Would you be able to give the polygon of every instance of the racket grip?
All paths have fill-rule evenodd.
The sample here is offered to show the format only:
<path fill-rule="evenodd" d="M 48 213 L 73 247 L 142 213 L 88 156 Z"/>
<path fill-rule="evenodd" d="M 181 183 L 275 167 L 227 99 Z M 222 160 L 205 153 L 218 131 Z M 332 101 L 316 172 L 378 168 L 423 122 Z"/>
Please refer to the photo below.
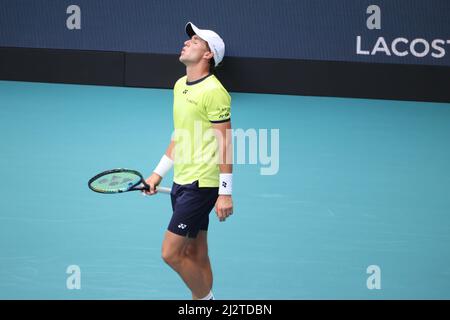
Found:
<path fill-rule="evenodd" d="M 171 191 L 171 188 L 166 187 L 162 187 L 158 186 L 156 188 L 157 192 L 165 193 L 169 193 L 170 195 Z"/>

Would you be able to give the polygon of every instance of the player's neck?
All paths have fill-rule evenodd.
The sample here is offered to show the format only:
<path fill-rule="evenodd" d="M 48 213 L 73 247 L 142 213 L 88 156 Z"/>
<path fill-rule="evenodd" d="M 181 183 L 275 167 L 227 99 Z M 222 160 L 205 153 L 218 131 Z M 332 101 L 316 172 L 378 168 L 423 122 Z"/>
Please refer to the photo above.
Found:
<path fill-rule="evenodd" d="M 190 65 L 186 66 L 186 70 L 187 80 L 189 82 L 193 82 L 202 78 L 208 75 L 209 74 L 209 70 L 202 65 L 198 64 L 196 65 Z"/>

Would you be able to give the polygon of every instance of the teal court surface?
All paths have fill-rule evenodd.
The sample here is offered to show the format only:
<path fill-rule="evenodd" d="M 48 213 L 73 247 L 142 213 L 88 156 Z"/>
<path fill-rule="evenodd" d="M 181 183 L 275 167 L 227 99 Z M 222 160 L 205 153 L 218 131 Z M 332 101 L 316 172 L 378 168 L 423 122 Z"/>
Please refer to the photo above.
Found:
<path fill-rule="evenodd" d="M 279 129 L 279 169 L 275 175 L 261 175 L 261 169 L 268 166 L 258 158 L 257 163 L 235 164 L 234 169 L 234 215 L 224 223 L 219 222 L 213 210 L 210 217 L 209 243 L 214 275 L 214 292 L 217 299 L 450 299 L 450 104 L 400 101 L 232 93 L 232 128 L 265 129 Z M 172 90 L 0 81 L 0 299 L 190 299 L 190 294 L 180 279 L 161 259 L 160 245 L 171 214 L 170 198 L 163 194 L 144 198 L 138 193 L 111 195 L 96 194 L 87 188 L 88 179 L 100 171 L 120 167 L 134 168 L 148 176 L 169 144 L 172 131 Z M 81 289 L 68 290 L 68 266 L 79 266 Z M 368 289 L 372 266 L 378 267 L 379 289 Z M 171 186 L 171 175 L 161 184 Z"/>

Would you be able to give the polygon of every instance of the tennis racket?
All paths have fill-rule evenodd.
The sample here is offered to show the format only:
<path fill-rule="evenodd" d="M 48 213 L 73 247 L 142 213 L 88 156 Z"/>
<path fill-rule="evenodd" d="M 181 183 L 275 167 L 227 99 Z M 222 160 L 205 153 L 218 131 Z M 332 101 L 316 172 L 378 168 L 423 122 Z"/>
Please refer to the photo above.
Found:
<path fill-rule="evenodd" d="M 95 192 L 108 194 L 121 193 L 135 191 L 150 190 L 150 186 L 145 181 L 141 173 L 135 170 L 120 168 L 102 172 L 91 178 L 88 183 L 89 188 Z M 166 193 L 170 194 L 171 190 L 170 188 L 156 186 L 156 192 Z"/>

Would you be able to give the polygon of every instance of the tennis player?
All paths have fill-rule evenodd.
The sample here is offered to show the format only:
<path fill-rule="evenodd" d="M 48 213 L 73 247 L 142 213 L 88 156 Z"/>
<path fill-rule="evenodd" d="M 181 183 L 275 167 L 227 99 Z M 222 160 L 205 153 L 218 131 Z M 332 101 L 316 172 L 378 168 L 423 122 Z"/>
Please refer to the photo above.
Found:
<path fill-rule="evenodd" d="M 156 193 L 155 188 L 171 168 L 174 167 L 174 179 L 171 196 L 173 214 L 162 244 L 162 257 L 166 263 L 178 273 L 192 293 L 192 299 L 213 300 L 212 286 L 213 278 L 210 260 L 208 255 L 207 234 L 210 213 L 214 207 L 219 221 L 224 221 L 233 213 L 232 190 L 232 162 L 231 123 L 230 119 L 231 97 L 213 73 L 215 67 L 222 61 L 225 50 L 224 42 L 218 34 L 210 30 L 201 30 L 189 21 L 185 28 L 189 39 L 185 41 L 179 59 L 186 67 L 186 74 L 175 83 L 173 112 L 174 126 L 174 134 L 165 153 L 151 175 L 146 181 L 151 186 L 147 194 L 152 195 Z M 204 132 L 214 132 L 211 139 L 198 139 L 191 145 L 186 145 L 186 141 L 194 141 L 195 129 Z M 176 135 L 177 131 L 184 135 Z M 186 138 L 186 134 L 191 136 Z"/>

